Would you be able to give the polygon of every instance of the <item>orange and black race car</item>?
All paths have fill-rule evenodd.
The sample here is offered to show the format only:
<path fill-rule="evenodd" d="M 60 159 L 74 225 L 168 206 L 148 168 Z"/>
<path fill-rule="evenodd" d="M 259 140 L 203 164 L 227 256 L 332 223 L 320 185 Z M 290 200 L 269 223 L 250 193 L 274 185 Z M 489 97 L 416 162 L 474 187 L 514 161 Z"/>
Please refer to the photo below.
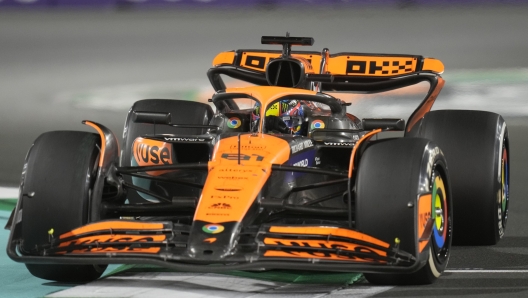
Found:
<path fill-rule="evenodd" d="M 135 102 L 127 117 L 121 146 L 113 133 L 101 124 L 84 121 L 97 132 L 56 131 L 42 134 L 30 148 L 23 170 L 18 204 L 7 225 L 11 231 L 7 251 L 12 260 L 25 263 L 31 274 L 41 278 L 60 281 L 85 281 L 98 278 L 108 263 L 147 263 L 185 271 L 202 271 L 295 269 L 325 271 L 363 272 L 368 281 L 380 284 L 425 284 L 433 282 L 442 274 L 448 261 L 452 244 L 496 244 L 504 234 L 508 207 L 509 144 L 506 124 L 500 115 L 482 111 L 430 110 L 445 82 L 441 76 L 443 65 L 439 60 L 413 55 L 343 53 L 292 51 L 291 46 L 313 45 L 313 38 L 264 36 L 261 43 L 282 45 L 282 50 L 238 50 L 218 53 L 207 75 L 216 92 L 207 103 L 162 99 L 149 99 Z M 425 92 L 408 117 L 379 117 L 381 110 L 393 115 L 421 90 Z M 376 110 L 378 117 L 363 117 Z M 381 93 L 381 104 L 372 104 Z M 361 106 L 366 112 L 359 117 Z M 228 87 L 234 81 L 238 87 Z"/>

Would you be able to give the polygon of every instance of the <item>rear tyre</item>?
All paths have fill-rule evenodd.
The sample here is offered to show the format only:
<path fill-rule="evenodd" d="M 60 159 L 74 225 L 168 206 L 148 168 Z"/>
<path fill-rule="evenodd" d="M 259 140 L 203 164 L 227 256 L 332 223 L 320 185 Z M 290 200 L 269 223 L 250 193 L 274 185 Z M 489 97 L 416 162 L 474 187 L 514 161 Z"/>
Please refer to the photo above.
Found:
<path fill-rule="evenodd" d="M 22 229 L 22 253 L 32 255 L 42 255 L 42 246 L 48 244 L 50 236 L 49 231 L 53 230 L 53 237 L 57 237 L 88 222 L 90 196 L 96 175 L 99 150 L 100 136 L 91 133 L 70 131 L 56 131 L 42 134 L 38 137 L 27 156 L 22 181 L 22 208 L 23 212 Z M 28 264 L 25 264 L 30 273 L 37 277 L 50 280 L 68 282 L 77 282 L 94 280 L 101 276 L 107 266 L 89 265 Z"/>
<path fill-rule="evenodd" d="M 440 110 L 427 113 L 417 133 L 419 137 L 430 139 L 441 147 L 450 165 L 449 171 L 451 180 L 456 224 L 453 242 L 457 245 L 494 245 L 503 237 L 508 219 L 509 197 L 509 143 L 508 130 L 504 119 L 498 114 L 481 111 L 449 110 Z"/>
<path fill-rule="evenodd" d="M 401 138 L 376 142 L 368 147 L 361 158 L 357 175 L 356 214 L 356 229 L 388 243 L 394 243 L 397 237 L 400 241 L 400 249 L 415 256 L 422 267 L 412 274 L 397 274 L 365 273 L 365 277 L 370 283 L 389 285 L 408 285 L 431 284 L 443 273 L 449 259 L 452 235 L 452 207 L 446 162 L 441 150 L 430 140 Z M 421 251 L 416 251 L 416 243 L 421 235 L 417 234 L 421 214 L 419 213 L 420 195 L 431 193 L 430 207 L 424 206 L 430 210 L 430 216 L 433 221 L 433 231 L 428 244 L 421 242 Z"/>

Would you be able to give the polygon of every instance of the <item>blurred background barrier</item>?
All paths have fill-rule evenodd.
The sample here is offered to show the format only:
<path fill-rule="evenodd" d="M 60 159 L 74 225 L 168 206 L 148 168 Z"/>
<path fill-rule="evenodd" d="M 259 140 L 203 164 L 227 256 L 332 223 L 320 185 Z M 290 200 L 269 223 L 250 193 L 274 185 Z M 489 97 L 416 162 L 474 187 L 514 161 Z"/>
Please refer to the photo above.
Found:
<path fill-rule="evenodd" d="M 377 5 L 401 7 L 439 5 L 455 5 L 510 4 L 520 4 L 526 2 L 525 0 L 290 0 L 286 1 L 274 0 L 0 0 L 0 7 L 23 8 L 113 8 L 119 9 L 141 7 L 223 7 L 231 7 L 233 6 L 250 8 L 261 7 L 273 9 L 288 6 L 302 5 L 325 6 L 331 5 L 356 6 L 368 6 Z"/>

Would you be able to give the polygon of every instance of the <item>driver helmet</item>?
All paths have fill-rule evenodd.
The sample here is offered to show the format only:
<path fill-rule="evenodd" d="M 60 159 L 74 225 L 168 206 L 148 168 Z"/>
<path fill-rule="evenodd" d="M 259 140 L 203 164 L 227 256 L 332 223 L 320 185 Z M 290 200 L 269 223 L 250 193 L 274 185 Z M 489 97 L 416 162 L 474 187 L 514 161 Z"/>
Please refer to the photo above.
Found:
<path fill-rule="evenodd" d="M 300 100 L 288 100 L 288 104 L 286 109 L 282 111 L 281 118 L 291 130 L 292 134 L 297 135 L 302 135 L 302 130 L 301 130 L 303 122 L 304 117 L 304 113 L 303 104 Z"/>
<path fill-rule="evenodd" d="M 290 101 L 284 100 L 283 101 L 279 101 L 270 106 L 266 112 L 266 116 L 275 116 L 280 117 L 283 112 L 288 110 L 288 102 Z M 256 104 L 253 111 L 253 120 L 257 120 L 260 119 L 260 103 L 256 103 Z"/>
<path fill-rule="evenodd" d="M 270 106 L 266 112 L 266 116 L 275 116 L 281 118 L 286 124 L 290 129 L 292 134 L 299 135 L 301 134 L 301 130 L 302 120 L 304 116 L 303 108 L 300 100 L 282 100 L 277 102 Z M 254 122 L 260 119 L 260 104 L 257 103 L 253 111 L 252 116 Z"/>

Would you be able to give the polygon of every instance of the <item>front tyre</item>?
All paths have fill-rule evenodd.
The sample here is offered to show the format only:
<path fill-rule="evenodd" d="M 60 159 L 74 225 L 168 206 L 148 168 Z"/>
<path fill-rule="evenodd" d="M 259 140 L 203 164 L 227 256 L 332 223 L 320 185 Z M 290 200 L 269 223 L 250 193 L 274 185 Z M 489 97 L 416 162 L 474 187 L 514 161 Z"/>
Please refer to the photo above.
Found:
<path fill-rule="evenodd" d="M 379 141 L 368 146 L 360 160 L 357 179 L 356 212 L 356 230 L 393 244 L 397 237 L 400 242 L 400 249 L 415 256 L 422 267 L 415 272 L 407 274 L 366 273 L 365 277 L 370 283 L 388 285 L 408 285 L 431 284 L 442 274 L 446 267 L 450 255 L 452 234 L 452 205 L 446 160 L 439 147 L 429 140 L 405 138 Z M 432 231 L 429 238 L 419 241 L 425 230 L 425 224 L 432 220 Z"/>
<path fill-rule="evenodd" d="M 42 134 L 35 141 L 27 156 L 21 183 L 22 194 L 21 201 L 21 207 L 23 212 L 21 253 L 28 255 L 43 255 L 45 246 L 50 242 L 50 232 L 54 238 L 88 223 L 89 205 L 91 192 L 95 181 L 99 151 L 100 136 L 91 133 L 71 131 L 55 131 Z M 105 265 L 25 264 L 31 274 L 39 278 L 63 282 L 82 282 L 97 279 L 104 271 Z"/>
<path fill-rule="evenodd" d="M 436 168 L 431 188 L 432 210 L 433 230 L 428 247 L 424 249 L 427 253 L 427 261 L 425 265 L 416 272 L 409 274 L 365 274 L 365 277 L 370 283 L 384 285 L 414 285 L 431 284 L 441 276 L 447 265 L 450 253 L 452 233 L 452 215 L 451 206 L 443 176 Z"/>
<path fill-rule="evenodd" d="M 91 281 L 98 279 L 103 274 L 107 267 L 107 265 L 77 265 L 45 264 L 26 264 L 27 269 L 32 275 L 43 279 L 64 282 L 79 283 Z"/>

